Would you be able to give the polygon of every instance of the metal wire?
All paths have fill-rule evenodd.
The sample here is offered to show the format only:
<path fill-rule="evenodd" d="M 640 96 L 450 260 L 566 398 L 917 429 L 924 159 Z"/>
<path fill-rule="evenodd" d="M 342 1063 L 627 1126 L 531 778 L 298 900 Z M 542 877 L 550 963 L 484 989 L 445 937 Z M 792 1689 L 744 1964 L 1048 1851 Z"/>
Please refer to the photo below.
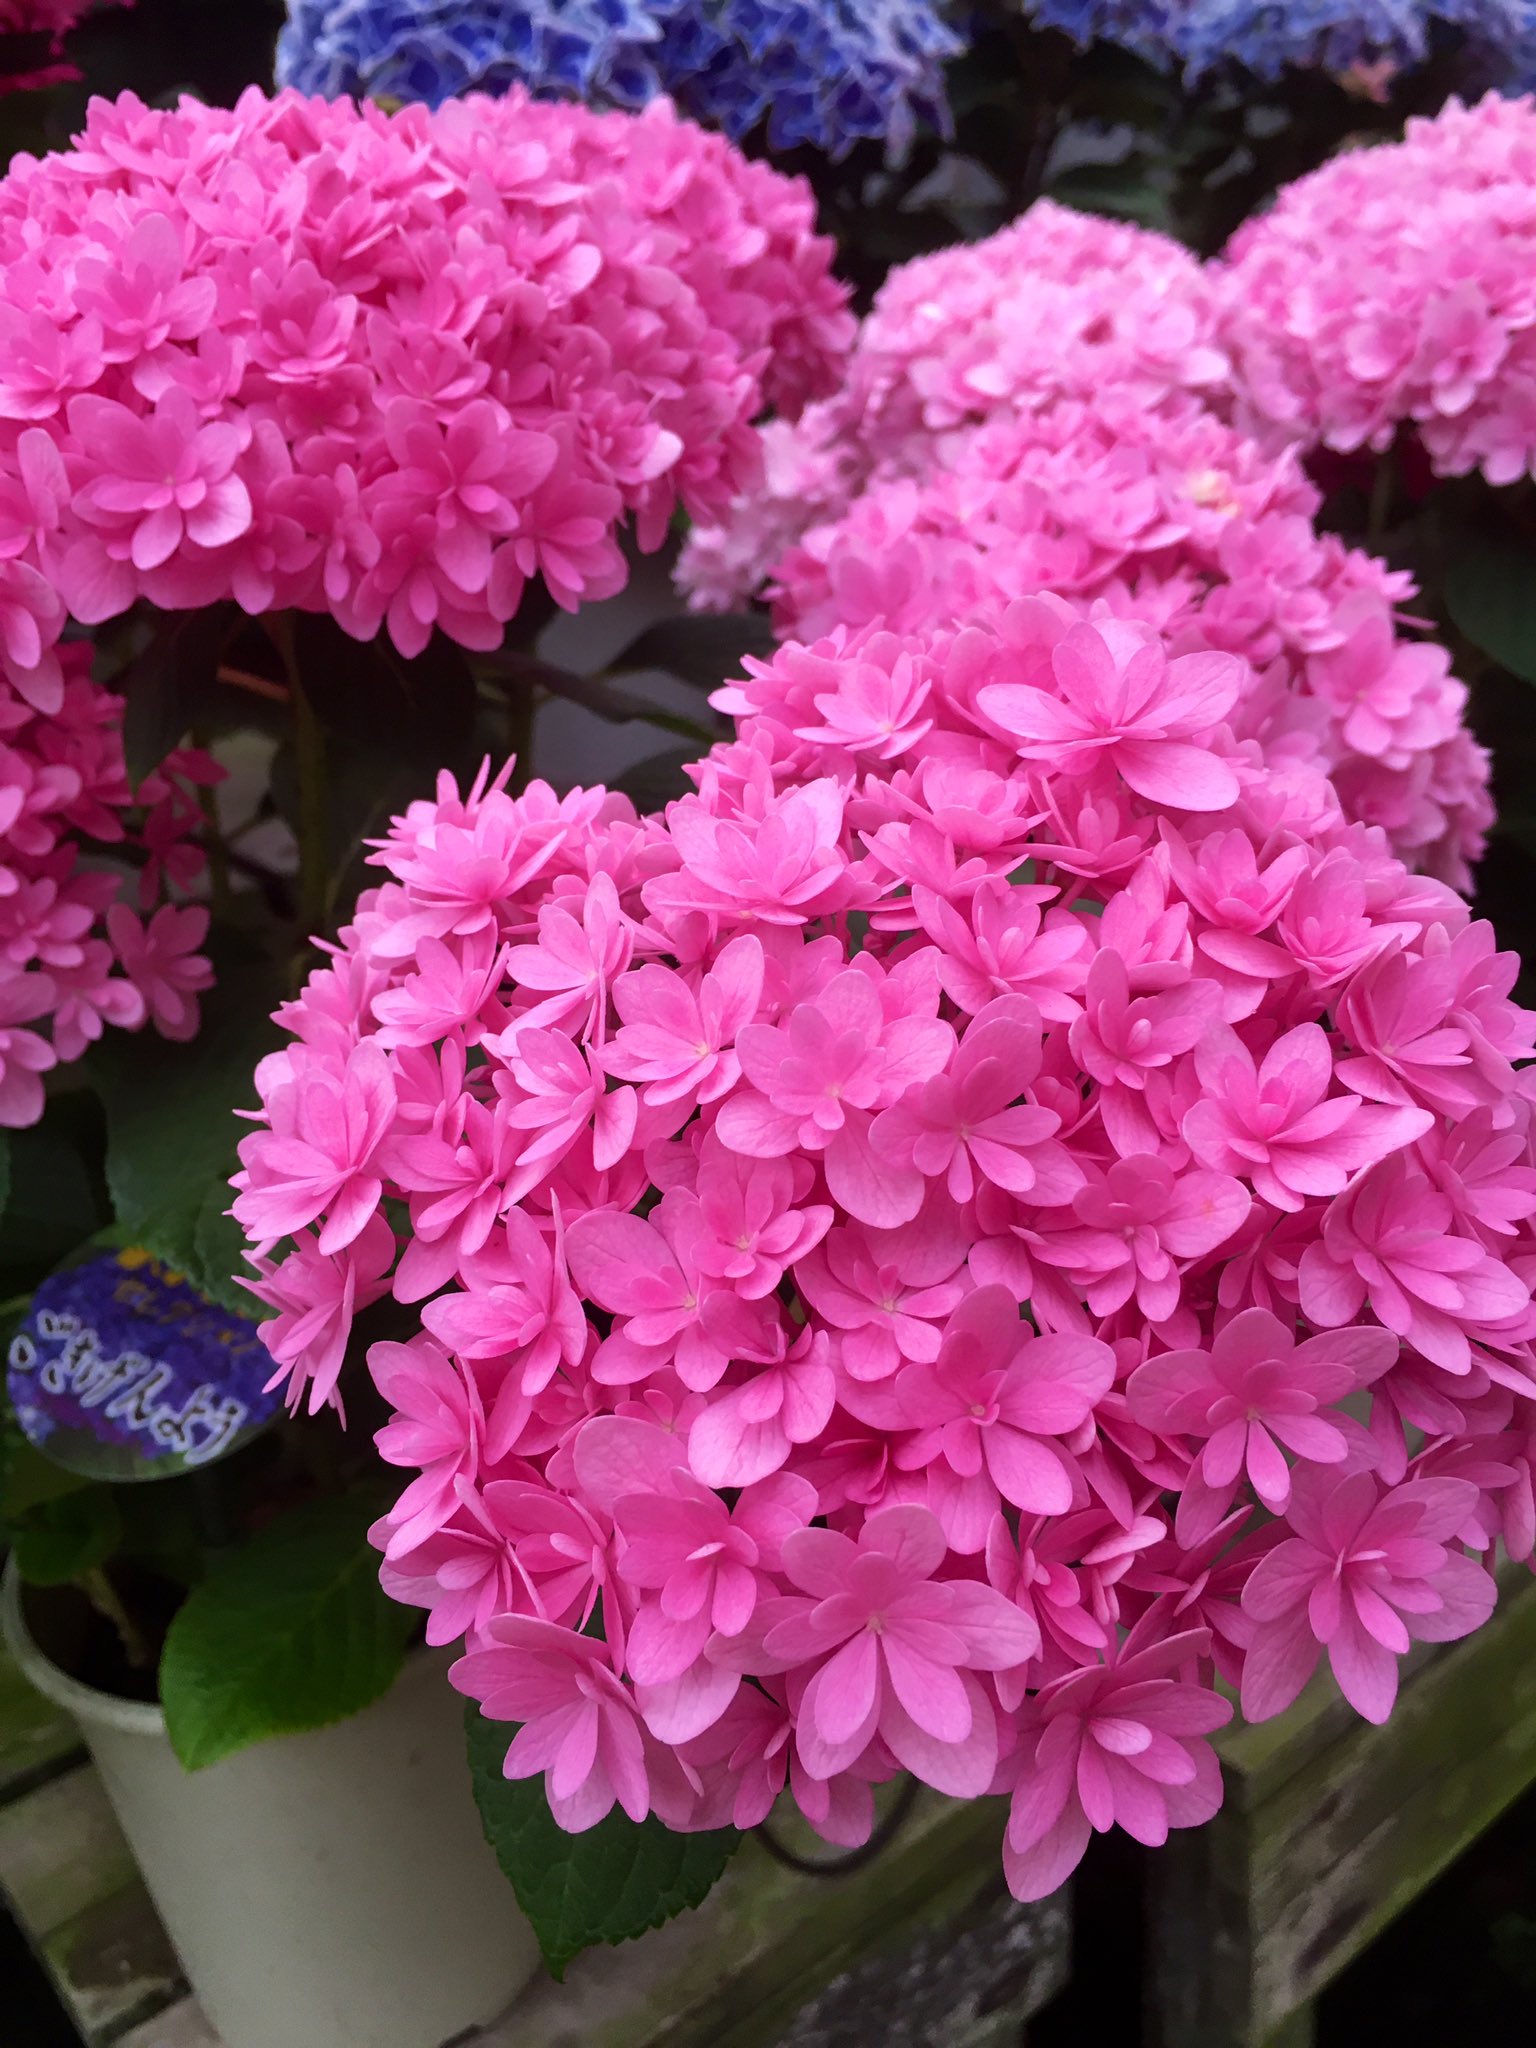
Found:
<path fill-rule="evenodd" d="M 917 1781 L 909 1776 L 886 1813 L 874 1828 L 867 1842 L 838 1856 L 823 1860 L 803 1857 L 780 1841 L 766 1819 L 753 1831 L 769 1855 L 784 1867 L 806 1875 L 830 1878 L 841 1877 L 862 1867 L 879 1854 L 895 1836 L 911 1814 L 919 1789 Z"/>

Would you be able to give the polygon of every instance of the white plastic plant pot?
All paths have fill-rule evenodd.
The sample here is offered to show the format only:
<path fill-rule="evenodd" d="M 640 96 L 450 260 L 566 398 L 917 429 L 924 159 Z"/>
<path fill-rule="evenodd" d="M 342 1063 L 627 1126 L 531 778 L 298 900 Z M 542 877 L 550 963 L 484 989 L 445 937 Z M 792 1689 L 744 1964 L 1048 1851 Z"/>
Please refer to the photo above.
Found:
<path fill-rule="evenodd" d="M 435 2048 L 501 2012 L 538 1969 L 538 1943 L 482 1835 L 464 1754 L 462 1702 L 445 1681 L 446 1655 L 420 1651 L 385 1698 L 351 1719 L 316 1732 L 264 1742 L 195 1773 L 185 1772 L 172 1751 L 159 1707 L 104 1694 L 71 1678 L 38 1646 L 25 1614 L 13 1561 L 0 1594 L 5 1640 L 17 1664 L 36 1688 L 75 1717 L 192 1987 L 226 2048 Z"/>

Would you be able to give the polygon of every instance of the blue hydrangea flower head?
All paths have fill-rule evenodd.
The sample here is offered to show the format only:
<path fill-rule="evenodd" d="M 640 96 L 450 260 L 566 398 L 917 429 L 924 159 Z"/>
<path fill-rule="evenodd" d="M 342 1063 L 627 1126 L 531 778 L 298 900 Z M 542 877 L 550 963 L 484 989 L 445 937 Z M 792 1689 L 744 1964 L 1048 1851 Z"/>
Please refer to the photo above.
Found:
<path fill-rule="evenodd" d="M 1024 10 L 1040 25 L 1063 29 L 1081 43 L 1101 39 L 1121 45 L 1162 67 L 1180 65 L 1191 78 L 1232 63 L 1268 79 L 1289 67 L 1320 68 L 1339 75 L 1358 65 L 1384 61 L 1401 68 L 1424 61 L 1436 23 L 1462 30 L 1481 54 L 1503 54 L 1514 69 L 1536 52 L 1536 0 L 1383 0 L 1025 0 Z"/>
<path fill-rule="evenodd" d="M 471 90 L 497 91 L 520 79 L 532 89 L 632 107 L 669 92 L 684 111 L 739 138 L 765 120 L 773 146 L 811 145 L 837 158 L 862 139 L 877 139 L 899 156 L 919 123 L 948 128 L 942 64 L 963 45 L 941 16 L 941 0 L 289 0 L 289 19 L 278 40 L 277 82 L 329 97 L 347 93 L 433 104 Z"/>

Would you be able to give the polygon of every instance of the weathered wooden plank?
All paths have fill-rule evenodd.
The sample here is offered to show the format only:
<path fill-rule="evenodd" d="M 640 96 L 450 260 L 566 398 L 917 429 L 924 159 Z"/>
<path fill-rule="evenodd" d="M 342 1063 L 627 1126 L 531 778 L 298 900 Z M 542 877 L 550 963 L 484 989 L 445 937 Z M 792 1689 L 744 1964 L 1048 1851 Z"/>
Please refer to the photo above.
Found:
<path fill-rule="evenodd" d="M 90 2044 L 115 2039 L 124 2026 L 146 2019 L 185 1992 L 184 1980 L 95 1772 L 84 1764 L 38 1786 L 0 1811 L 0 1888 L 44 1965 L 83 2039 Z"/>
<path fill-rule="evenodd" d="M 0 1646 L 0 1806 L 82 1754 L 80 1739 L 72 1720 L 31 1688 L 4 1649 Z"/>
<path fill-rule="evenodd" d="M 958 1806 L 925 1793 L 897 1835 L 867 1866 L 838 1876 L 814 1877 L 790 1871 L 750 1841 L 705 1906 L 630 1945 L 581 1957 L 562 1988 L 546 1981 L 469 2048 L 865 2048 L 875 2038 L 886 2048 L 1015 2048 L 1024 2018 L 1044 2005 L 1066 1979 L 1070 1926 L 1065 1898 L 1026 1908 L 1007 1898 L 999 1868 L 1002 1802 Z M 0 1881 L 87 2043 L 121 2042 L 123 2048 L 219 2048 L 206 2022 L 190 2000 L 94 1771 L 81 1765 L 0 1810 Z M 802 1854 L 819 1847 L 807 1832 L 794 1840 Z"/>
<path fill-rule="evenodd" d="M 114 2048 L 221 2048 L 221 2044 L 193 1999 L 187 1998 L 118 2038 Z"/>
<path fill-rule="evenodd" d="M 480 2048 L 834 2048 L 877 2040 L 889 2048 L 989 2048 L 1016 2039 L 1023 2020 L 1059 1990 L 1067 1969 L 1070 1921 L 1063 1897 L 1026 1909 L 1005 1898 L 998 1863 L 1003 1814 L 1000 1802 L 959 1807 L 926 1794 L 894 1841 L 871 1863 L 839 1877 L 804 1877 L 777 1864 L 754 1842 L 747 1842 L 711 1897 L 696 1911 L 620 1949 L 588 1953 L 573 1965 L 563 1986 L 541 1984 L 484 2036 Z"/>
<path fill-rule="evenodd" d="M 1299 2008 L 1265 2039 L 1264 2048 L 1315 2048 L 1317 2036 L 1316 2007 L 1310 2005 Z"/>
<path fill-rule="evenodd" d="M 41 1943 L 89 1908 L 114 1898 L 140 1880 L 96 1772 L 83 1766 L 41 1786 L 0 1811 L 0 1884 L 14 1905 L 16 1915 L 35 1943 Z"/>
<path fill-rule="evenodd" d="M 153 2026 L 169 2002 L 183 1999 L 187 1988 L 178 1962 L 143 1884 L 135 1880 L 128 1888 L 84 1910 L 49 1936 L 42 1946 L 42 1956 L 79 2031 L 88 2043 L 116 2042 L 124 2027 L 143 2020 Z"/>
<path fill-rule="evenodd" d="M 1500 1611 L 1479 1635 L 1426 1653 L 1406 1675 L 1395 1714 L 1381 1729 L 1363 1723 L 1320 1686 L 1272 1724 L 1234 1734 L 1221 1745 L 1229 1801 L 1208 1828 L 1176 1834 L 1153 1863 L 1149 1881 L 1151 2037 L 1163 2048 L 1261 2048 L 1536 1779 L 1536 1581 L 1523 1573 L 1506 1582 Z"/>

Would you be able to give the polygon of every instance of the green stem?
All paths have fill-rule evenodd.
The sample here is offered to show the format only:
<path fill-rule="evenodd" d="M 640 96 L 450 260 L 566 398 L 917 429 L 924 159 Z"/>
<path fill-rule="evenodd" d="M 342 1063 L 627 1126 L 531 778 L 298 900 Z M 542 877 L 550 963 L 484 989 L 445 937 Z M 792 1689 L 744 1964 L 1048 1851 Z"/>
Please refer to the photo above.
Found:
<path fill-rule="evenodd" d="M 204 821 L 203 845 L 207 857 L 211 906 L 215 922 L 222 923 L 228 916 L 232 902 L 227 845 L 219 820 L 215 790 L 207 785 L 198 785 L 198 800 Z M 193 730 L 193 745 L 207 749 L 207 735 Z"/>
<path fill-rule="evenodd" d="M 136 1669 L 148 1670 L 154 1661 L 149 1643 L 129 1613 L 104 1569 L 95 1566 L 81 1573 L 78 1583 L 97 1612 L 110 1623 L 116 1633 L 129 1664 Z"/>
<path fill-rule="evenodd" d="M 265 623 L 281 657 L 288 679 L 294 718 L 294 739 L 298 797 L 297 833 L 299 860 L 298 912 L 301 941 L 322 935 L 328 922 L 330 904 L 325 733 L 299 671 L 289 617 L 279 614 Z"/>
<path fill-rule="evenodd" d="M 506 690 L 506 737 L 508 752 L 515 756 L 515 765 L 509 786 L 514 795 L 526 789 L 532 776 L 533 739 L 538 693 L 532 681 L 519 679 L 511 682 Z"/>
<path fill-rule="evenodd" d="M 328 1498 L 344 1491 L 345 1477 L 340 1445 L 331 1414 L 324 1411 L 315 1417 L 290 1417 L 284 1423 L 284 1440 L 292 1446 L 298 1464 L 317 1495 Z"/>
<path fill-rule="evenodd" d="M 325 736 L 309 695 L 296 678 L 293 694 L 298 785 L 300 885 L 299 890 L 299 915 L 305 938 L 320 934 L 326 923 L 329 904 L 328 879 Z"/>
<path fill-rule="evenodd" d="M 1379 552 L 1381 543 L 1388 529 L 1395 495 L 1397 476 L 1396 444 L 1385 449 L 1378 459 L 1372 483 L 1367 518 L 1367 545 L 1373 553 Z"/>

